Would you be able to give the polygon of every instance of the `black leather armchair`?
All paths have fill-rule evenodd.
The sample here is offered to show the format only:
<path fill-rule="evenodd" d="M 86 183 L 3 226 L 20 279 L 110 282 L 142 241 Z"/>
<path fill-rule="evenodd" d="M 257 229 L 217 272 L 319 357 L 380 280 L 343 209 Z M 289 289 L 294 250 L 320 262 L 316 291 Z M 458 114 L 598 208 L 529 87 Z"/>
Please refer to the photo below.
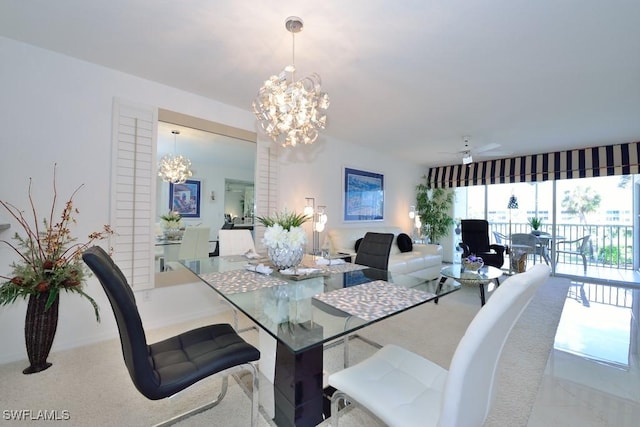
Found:
<path fill-rule="evenodd" d="M 227 375 L 233 370 L 247 369 L 253 374 L 252 425 L 256 426 L 258 411 L 258 382 L 255 368 L 253 364 L 260 356 L 259 350 L 247 343 L 227 324 L 217 324 L 201 327 L 178 335 L 153 344 L 147 344 L 145 333 L 133 293 L 124 275 L 108 254 L 101 247 L 95 246 L 84 251 L 82 258 L 99 280 L 111 304 L 119 330 L 124 361 L 133 382 L 138 391 L 149 399 L 156 400 L 172 396 L 199 381 L 219 372 L 224 374 L 221 392 L 215 401 L 173 418 L 161 425 L 169 425 L 217 405 L 225 395 L 228 382 Z"/>
<path fill-rule="evenodd" d="M 489 226 L 487 220 L 475 219 L 467 219 L 461 221 L 462 233 L 462 241 L 459 246 L 463 249 L 463 257 L 473 254 L 482 258 L 485 265 L 501 268 L 504 263 L 505 246 L 496 244 L 490 244 L 489 239 Z"/>

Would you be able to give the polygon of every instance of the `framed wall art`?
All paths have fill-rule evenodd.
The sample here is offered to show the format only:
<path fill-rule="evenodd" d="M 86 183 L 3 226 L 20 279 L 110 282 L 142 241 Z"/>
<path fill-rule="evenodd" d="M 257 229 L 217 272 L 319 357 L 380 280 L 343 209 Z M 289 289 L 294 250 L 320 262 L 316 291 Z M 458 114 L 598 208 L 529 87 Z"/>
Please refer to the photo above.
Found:
<path fill-rule="evenodd" d="M 344 221 L 382 221 L 384 218 L 384 178 L 383 174 L 344 167 L 344 200 L 343 204 L 344 208 Z"/>
<path fill-rule="evenodd" d="M 182 184 L 176 184 L 170 183 L 169 190 L 169 207 L 170 211 L 178 212 L 184 218 L 200 218 L 201 190 L 201 182 L 197 180 L 188 180 Z"/>

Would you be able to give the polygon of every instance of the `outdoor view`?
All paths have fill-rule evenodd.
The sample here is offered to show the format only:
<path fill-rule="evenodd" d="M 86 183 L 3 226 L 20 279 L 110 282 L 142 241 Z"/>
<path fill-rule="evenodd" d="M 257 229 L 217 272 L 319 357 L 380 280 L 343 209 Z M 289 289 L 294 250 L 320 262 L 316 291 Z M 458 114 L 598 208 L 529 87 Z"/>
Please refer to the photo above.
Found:
<path fill-rule="evenodd" d="M 540 232 L 550 234 L 548 250 L 554 264 L 557 258 L 556 272 L 580 275 L 595 275 L 598 269 L 634 270 L 633 239 L 634 207 L 634 175 L 601 177 L 528 183 L 506 184 L 460 188 L 456 189 L 456 218 L 487 218 L 490 224 L 491 240 L 496 242 L 500 235 L 507 236 L 513 233 L 529 233 L 536 229 Z M 518 203 L 518 209 L 508 209 L 507 205 L 512 194 Z"/>

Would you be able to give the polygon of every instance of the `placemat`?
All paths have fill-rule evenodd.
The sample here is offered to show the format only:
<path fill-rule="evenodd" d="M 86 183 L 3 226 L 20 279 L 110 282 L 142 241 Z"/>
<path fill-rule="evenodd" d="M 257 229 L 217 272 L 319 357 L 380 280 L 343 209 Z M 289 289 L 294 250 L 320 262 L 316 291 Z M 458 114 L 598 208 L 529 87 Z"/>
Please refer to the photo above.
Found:
<path fill-rule="evenodd" d="M 381 280 L 375 281 L 352 287 L 340 289 L 323 294 L 316 295 L 314 298 L 348 313 L 368 321 L 372 321 L 389 315 L 434 297 L 432 293 L 400 286 Z"/>
<path fill-rule="evenodd" d="M 288 282 L 282 279 L 242 269 L 223 272 L 217 272 L 202 274 L 200 278 L 215 288 L 225 294 L 231 294 L 254 291 L 259 289 L 264 288 L 287 284 Z"/>
<path fill-rule="evenodd" d="M 249 262 L 254 260 L 250 259 L 243 255 L 226 255 L 224 256 L 220 256 L 220 258 L 225 260 L 229 262 Z"/>
<path fill-rule="evenodd" d="M 349 263 L 336 264 L 328 265 L 317 265 L 314 263 L 311 267 L 321 269 L 330 273 L 342 273 L 359 270 L 365 269 L 370 267 L 357 264 Z"/>

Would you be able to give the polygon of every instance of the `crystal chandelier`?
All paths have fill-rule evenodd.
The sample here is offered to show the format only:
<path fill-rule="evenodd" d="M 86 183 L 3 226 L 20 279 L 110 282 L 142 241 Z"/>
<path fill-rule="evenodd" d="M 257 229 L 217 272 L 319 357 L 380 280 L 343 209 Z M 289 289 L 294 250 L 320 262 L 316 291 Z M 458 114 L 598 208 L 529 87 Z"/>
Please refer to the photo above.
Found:
<path fill-rule="evenodd" d="M 158 163 L 158 174 L 165 182 L 169 182 L 175 184 L 183 184 L 188 178 L 192 176 L 191 165 L 191 161 L 184 156 L 175 154 L 176 148 L 176 142 L 177 136 L 181 133 L 177 130 L 172 130 L 172 134 L 174 134 L 174 154 L 165 154 Z"/>
<path fill-rule="evenodd" d="M 317 139 L 319 130 L 326 129 L 326 110 L 329 106 L 329 95 L 321 90 L 321 81 L 319 75 L 315 73 L 298 81 L 295 80 L 295 34 L 301 31 L 303 27 L 303 20 L 298 17 L 288 17 L 285 23 L 286 29 L 292 33 L 293 44 L 292 65 L 286 66 L 280 74 L 270 76 L 259 90 L 258 95 L 253 102 L 253 110 L 263 130 L 276 142 L 285 147 L 290 146 L 295 146 L 300 143 L 311 144 Z"/>

